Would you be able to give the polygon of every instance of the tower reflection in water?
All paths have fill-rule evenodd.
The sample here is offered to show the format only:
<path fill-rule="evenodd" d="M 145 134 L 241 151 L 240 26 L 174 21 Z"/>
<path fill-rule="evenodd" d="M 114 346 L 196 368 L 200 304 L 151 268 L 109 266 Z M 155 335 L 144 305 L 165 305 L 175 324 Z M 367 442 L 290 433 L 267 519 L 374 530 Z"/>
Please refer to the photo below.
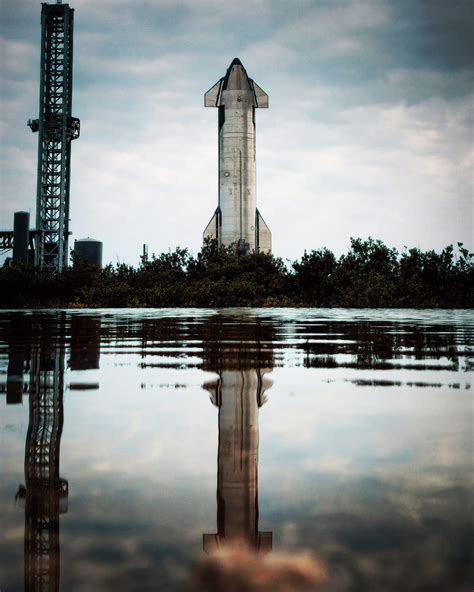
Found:
<path fill-rule="evenodd" d="M 52 592 L 59 590 L 60 572 L 60 555 L 59 516 L 67 512 L 69 488 L 67 480 L 60 478 L 60 448 L 64 417 L 63 404 L 66 339 L 66 324 L 64 315 L 60 313 L 56 323 L 51 323 L 51 317 L 46 322 L 33 325 L 26 320 L 21 326 L 18 342 L 31 344 L 27 351 L 23 346 L 17 347 L 16 339 L 11 341 L 9 349 L 9 365 L 7 385 L 7 403 L 21 403 L 23 391 L 23 373 L 29 371 L 29 421 L 25 447 L 25 485 L 20 485 L 16 497 L 18 504 L 25 509 L 24 554 L 24 590 Z M 71 340 L 71 356 L 69 362 L 73 369 L 98 368 L 100 346 L 98 340 L 81 339 L 81 334 L 85 335 L 98 324 L 96 320 L 84 318 L 79 327 L 70 327 L 76 338 Z M 81 363 L 73 363 L 79 356 L 83 358 Z"/>
<path fill-rule="evenodd" d="M 218 379 L 202 386 L 211 393 L 211 402 L 219 408 L 218 462 L 217 483 L 217 533 L 203 535 L 203 548 L 209 555 L 228 544 L 249 546 L 260 553 L 268 553 L 272 547 L 272 532 L 259 532 L 258 479 L 258 452 L 259 434 L 258 419 L 259 409 L 266 401 L 265 392 L 272 384 L 265 376 L 273 367 L 272 328 L 249 317 L 227 319 L 223 315 L 209 322 L 210 338 L 204 342 L 204 369 L 218 373 Z"/>
<path fill-rule="evenodd" d="M 24 557 L 24 568 L 25 590 L 37 591 L 53 591 L 59 589 L 60 566 L 59 516 L 67 511 L 68 489 L 68 482 L 59 476 L 60 446 L 63 418 L 64 363 L 65 357 L 64 324 L 60 318 L 56 328 L 58 332 L 54 335 L 41 332 L 31 336 L 31 347 L 29 359 L 25 361 L 29 367 L 29 422 L 25 448 L 25 485 L 20 486 L 16 496 L 19 503 L 25 510 Z"/>

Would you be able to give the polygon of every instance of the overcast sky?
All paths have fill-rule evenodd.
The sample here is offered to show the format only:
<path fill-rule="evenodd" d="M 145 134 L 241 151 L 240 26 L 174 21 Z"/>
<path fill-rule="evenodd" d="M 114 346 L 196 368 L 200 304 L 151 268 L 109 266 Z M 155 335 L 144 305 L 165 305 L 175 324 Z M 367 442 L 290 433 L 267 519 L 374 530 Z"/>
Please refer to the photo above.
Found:
<path fill-rule="evenodd" d="M 327 246 L 338 254 L 346 250 L 351 236 L 380 238 L 390 245 L 439 249 L 460 240 L 473 248 L 473 72 L 474 4 L 471 0 L 388 1 L 244 0 L 240 2 L 201 0 L 75 0 L 74 75 L 73 115 L 81 119 L 81 137 L 72 143 L 71 212 L 72 240 L 90 236 L 104 241 L 104 260 L 136 263 L 144 242 L 156 253 L 180 246 L 199 251 L 203 232 L 217 204 L 217 110 L 203 108 L 203 94 L 222 76 L 234 56 L 241 59 L 249 75 L 270 95 L 270 110 L 257 110 L 257 204 L 273 234 L 273 252 L 286 259 L 296 259 L 306 250 Z M 38 116 L 41 3 L 35 0 L 1 0 L 1 196 L 0 227 L 11 227 L 14 210 L 29 209 L 35 217 L 37 138 L 26 125 L 27 118 Z"/>

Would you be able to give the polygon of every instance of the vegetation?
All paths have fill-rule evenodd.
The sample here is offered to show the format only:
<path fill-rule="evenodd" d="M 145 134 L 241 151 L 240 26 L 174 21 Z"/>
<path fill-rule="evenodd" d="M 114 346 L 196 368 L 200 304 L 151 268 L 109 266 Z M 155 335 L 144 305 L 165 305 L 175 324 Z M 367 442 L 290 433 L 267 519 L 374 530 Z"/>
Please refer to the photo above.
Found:
<path fill-rule="evenodd" d="M 301 259 L 286 265 L 283 260 L 271 254 L 256 253 L 243 256 L 235 255 L 230 248 L 219 248 L 215 241 L 208 241 L 196 256 L 181 248 L 149 258 L 143 258 L 137 268 L 125 264 L 109 265 L 101 269 L 83 262 L 73 255 L 73 265 L 60 273 L 23 266 L 6 266 L 0 269 L 0 307 L 198 307 L 265 306 L 358 307 L 427 307 L 472 308 L 474 304 L 474 256 L 459 242 L 456 251 L 451 244 L 438 253 L 414 248 L 400 252 L 371 237 L 367 240 L 351 239 L 350 251 L 339 258 L 325 248 L 304 253 Z"/>

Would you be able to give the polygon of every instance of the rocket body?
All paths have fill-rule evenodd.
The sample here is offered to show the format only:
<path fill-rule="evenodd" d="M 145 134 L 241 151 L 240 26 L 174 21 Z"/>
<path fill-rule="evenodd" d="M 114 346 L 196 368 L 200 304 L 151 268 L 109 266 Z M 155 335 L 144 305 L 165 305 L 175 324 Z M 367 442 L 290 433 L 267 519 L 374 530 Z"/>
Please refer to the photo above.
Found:
<path fill-rule="evenodd" d="M 239 253 L 258 251 L 268 252 L 271 248 L 271 234 L 256 206 L 255 108 L 268 108 L 268 96 L 247 74 L 240 61 L 236 57 L 229 67 L 225 76 L 218 81 L 205 95 L 205 107 L 218 107 L 219 177 L 218 206 L 204 233 L 204 238 L 208 237 L 217 239 L 219 245 L 231 246 Z"/>

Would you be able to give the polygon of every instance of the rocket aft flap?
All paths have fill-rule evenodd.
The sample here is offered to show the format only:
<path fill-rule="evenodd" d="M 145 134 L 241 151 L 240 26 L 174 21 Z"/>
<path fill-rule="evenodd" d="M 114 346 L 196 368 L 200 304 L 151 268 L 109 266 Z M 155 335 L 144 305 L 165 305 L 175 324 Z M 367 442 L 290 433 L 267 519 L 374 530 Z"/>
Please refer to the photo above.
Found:
<path fill-rule="evenodd" d="M 239 59 L 235 58 L 230 65 L 225 75 L 204 96 L 205 107 L 218 107 L 219 177 L 218 207 L 203 234 L 204 239 L 209 237 L 217 240 L 219 245 L 231 245 L 240 254 L 254 251 L 267 252 L 271 250 L 271 232 L 256 206 L 255 112 L 255 108 L 268 108 L 268 95 L 249 77 Z"/>

